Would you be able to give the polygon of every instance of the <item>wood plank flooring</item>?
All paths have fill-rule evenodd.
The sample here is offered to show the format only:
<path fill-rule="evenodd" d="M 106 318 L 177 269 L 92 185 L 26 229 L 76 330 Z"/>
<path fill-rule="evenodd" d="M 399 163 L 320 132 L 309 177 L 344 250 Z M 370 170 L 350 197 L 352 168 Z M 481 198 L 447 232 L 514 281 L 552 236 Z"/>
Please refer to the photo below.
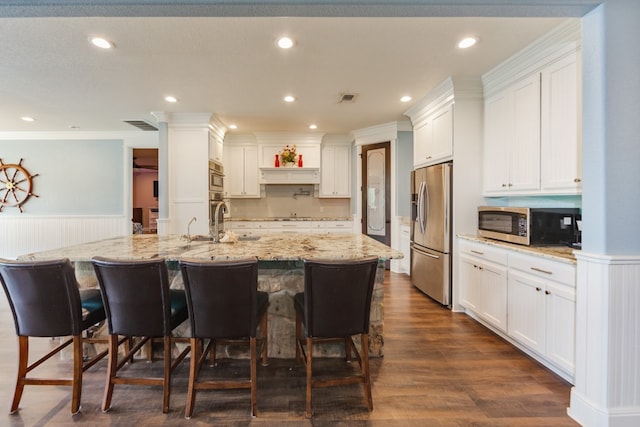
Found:
<path fill-rule="evenodd" d="M 249 391 L 202 391 L 197 396 L 192 420 L 184 420 L 188 367 L 188 363 L 182 363 L 174 377 L 169 415 L 161 413 L 162 392 L 159 388 L 116 385 L 111 412 L 102 413 L 100 409 L 106 370 L 105 360 L 87 372 L 84 377 L 81 412 L 74 416 L 69 412 L 71 394 L 68 387 L 26 387 L 18 414 L 8 415 L 15 380 L 17 343 L 11 316 L 4 294 L 0 291 L 0 426 L 65 426 L 76 425 L 99 426 L 257 425 L 270 426 L 325 425 L 372 426 L 554 426 L 577 426 L 565 413 L 569 403 L 570 385 L 465 315 L 446 310 L 414 288 L 406 275 L 386 272 L 385 281 L 385 357 L 371 360 L 374 411 L 368 412 L 360 385 L 314 390 L 314 418 L 310 421 L 304 419 L 304 368 L 293 360 L 271 359 L 269 367 L 258 367 L 258 418 L 250 418 Z M 224 360 L 215 368 L 204 367 L 205 375 L 248 375 L 248 366 L 245 360 Z M 69 361 L 57 360 L 42 368 L 45 372 L 70 372 Z M 344 364 L 333 360 L 320 360 L 315 366 L 320 370 L 344 369 Z M 161 371 L 161 362 L 148 363 L 133 363 L 129 370 L 134 371 L 140 369 Z M 32 345 L 32 349 L 45 349 L 53 343 L 44 339 Z"/>

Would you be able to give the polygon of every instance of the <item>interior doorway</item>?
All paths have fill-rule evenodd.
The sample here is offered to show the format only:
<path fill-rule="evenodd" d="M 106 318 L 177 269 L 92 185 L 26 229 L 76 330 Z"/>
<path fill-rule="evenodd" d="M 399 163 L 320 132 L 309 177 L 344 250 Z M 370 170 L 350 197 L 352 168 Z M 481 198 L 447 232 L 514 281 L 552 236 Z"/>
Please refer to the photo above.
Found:
<path fill-rule="evenodd" d="M 391 209 L 390 142 L 384 142 L 370 145 L 363 145 L 362 150 L 362 233 L 378 241 L 390 246 L 391 242 L 391 224 L 390 213 Z"/>
<path fill-rule="evenodd" d="M 133 149 L 133 162 L 132 169 L 133 173 L 132 182 L 132 227 L 134 233 L 157 233 L 158 205 L 158 149 Z"/>

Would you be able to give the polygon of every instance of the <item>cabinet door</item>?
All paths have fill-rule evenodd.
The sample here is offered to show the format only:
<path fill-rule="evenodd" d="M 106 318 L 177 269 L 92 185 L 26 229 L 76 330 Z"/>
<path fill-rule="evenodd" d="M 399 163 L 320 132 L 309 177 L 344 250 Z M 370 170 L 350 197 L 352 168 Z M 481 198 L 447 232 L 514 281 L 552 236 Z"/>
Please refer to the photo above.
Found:
<path fill-rule="evenodd" d="M 473 258 L 462 255 L 459 258 L 459 276 L 460 290 L 459 303 L 465 308 L 479 314 L 480 301 L 482 290 L 482 279 L 480 270 L 479 270 L 477 261 Z"/>
<path fill-rule="evenodd" d="M 507 268 L 491 264 L 483 264 L 479 266 L 481 271 L 482 281 L 482 288 L 480 314 L 485 320 L 497 328 L 503 331 L 507 330 Z"/>
<path fill-rule="evenodd" d="M 259 197 L 260 193 L 258 177 L 258 153 L 257 146 L 248 146 L 244 148 L 244 168 L 243 172 L 244 182 L 244 197 Z"/>
<path fill-rule="evenodd" d="M 429 148 L 431 160 L 439 162 L 446 160 L 451 159 L 453 155 L 453 131 L 454 105 L 451 104 L 433 115 L 432 122 L 433 134 L 431 147 Z"/>
<path fill-rule="evenodd" d="M 228 192 L 227 197 L 259 197 L 258 169 L 257 160 L 257 146 L 239 146 L 229 145 L 225 151 L 225 186 Z"/>
<path fill-rule="evenodd" d="M 350 197 L 350 155 L 351 151 L 349 146 L 329 146 L 322 147 L 321 182 L 319 192 L 320 197 Z"/>
<path fill-rule="evenodd" d="M 513 88 L 513 109 L 514 131 L 511 147 L 509 191 L 519 191 L 538 190 L 540 186 L 540 74 L 536 74 L 515 84 Z"/>
<path fill-rule="evenodd" d="M 225 151 L 225 186 L 228 192 L 228 196 L 233 197 L 242 197 L 244 192 L 244 146 L 236 146 L 230 145 Z"/>
<path fill-rule="evenodd" d="M 423 166 L 429 162 L 429 148 L 432 144 L 433 132 L 431 119 L 427 119 L 414 127 L 414 133 L 413 137 L 414 141 L 414 167 L 418 167 Z"/>
<path fill-rule="evenodd" d="M 541 120 L 542 186 L 543 192 L 556 193 L 579 193 L 581 189 L 582 168 L 581 161 L 582 156 L 581 131 L 581 114 L 579 114 L 581 101 L 577 55 L 573 54 L 549 66 L 542 71 L 541 89 L 542 91 Z"/>
<path fill-rule="evenodd" d="M 483 185 L 485 193 L 496 193 L 507 191 L 509 182 L 509 173 L 511 161 L 511 156 L 510 143 L 513 132 L 513 119 L 510 92 L 506 90 L 486 100 L 484 110 L 485 129 L 484 140 L 484 180 Z"/>
<path fill-rule="evenodd" d="M 565 285 L 548 282 L 545 292 L 546 316 L 546 356 L 557 365 L 567 371 L 571 373 L 575 372 L 575 289 Z"/>
<path fill-rule="evenodd" d="M 508 330 L 508 335 L 522 343 L 540 354 L 544 354 L 545 350 L 545 295 L 544 293 L 545 285 L 544 281 L 533 276 L 510 270 L 508 281 L 508 311 L 509 315 Z"/>

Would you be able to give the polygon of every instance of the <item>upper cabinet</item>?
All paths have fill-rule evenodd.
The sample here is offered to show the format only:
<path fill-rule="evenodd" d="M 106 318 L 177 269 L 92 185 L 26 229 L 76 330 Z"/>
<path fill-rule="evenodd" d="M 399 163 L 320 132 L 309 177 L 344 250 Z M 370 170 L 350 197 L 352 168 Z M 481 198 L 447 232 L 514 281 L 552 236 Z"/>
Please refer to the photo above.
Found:
<path fill-rule="evenodd" d="M 412 109 L 405 113 L 410 116 L 413 126 L 414 146 L 414 167 L 419 167 L 442 162 L 453 159 L 453 117 L 454 113 L 453 94 L 426 105 L 419 103 Z"/>
<path fill-rule="evenodd" d="M 484 196 L 555 194 L 581 194 L 581 156 L 581 74 L 579 46 L 579 27 L 566 26 L 526 50 L 521 52 L 483 77 L 485 87 L 484 134 Z"/>
<path fill-rule="evenodd" d="M 326 198 L 346 198 L 350 197 L 350 189 L 351 173 L 350 169 L 351 159 L 351 143 L 347 144 L 323 144 L 321 152 L 321 179 L 319 191 L 319 197 Z"/>
<path fill-rule="evenodd" d="M 226 144 L 224 152 L 225 178 L 225 197 L 234 198 L 260 198 L 260 189 L 258 179 L 258 150 L 257 143 L 253 142 L 237 142 L 233 141 Z"/>
<path fill-rule="evenodd" d="M 542 172 L 541 191 L 551 193 L 561 192 L 572 193 L 577 193 L 581 192 L 582 174 L 582 120 L 581 107 L 582 103 L 581 94 L 581 62 L 579 53 L 575 53 L 552 64 L 544 69 L 541 74 L 541 142 Z"/>

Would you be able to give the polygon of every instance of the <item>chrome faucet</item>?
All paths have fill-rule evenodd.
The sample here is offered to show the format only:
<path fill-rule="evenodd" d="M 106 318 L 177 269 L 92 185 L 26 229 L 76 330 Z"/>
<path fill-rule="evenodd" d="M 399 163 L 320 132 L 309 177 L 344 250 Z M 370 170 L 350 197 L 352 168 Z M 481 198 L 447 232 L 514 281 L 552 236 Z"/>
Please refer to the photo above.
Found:
<path fill-rule="evenodd" d="M 191 224 L 196 221 L 196 217 L 194 217 L 189 221 L 187 229 L 187 242 L 189 243 L 191 242 L 190 227 Z"/>
<path fill-rule="evenodd" d="M 213 237 L 213 242 L 219 242 L 219 212 L 222 207 L 222 212 L 223 214 L 227 212 L 227 206 L 225 202 L 224 201 L 220 201 L 216 206 L 216 208 L 214 214 L 214 227 L 213 234 L 212 239 Z"/>

